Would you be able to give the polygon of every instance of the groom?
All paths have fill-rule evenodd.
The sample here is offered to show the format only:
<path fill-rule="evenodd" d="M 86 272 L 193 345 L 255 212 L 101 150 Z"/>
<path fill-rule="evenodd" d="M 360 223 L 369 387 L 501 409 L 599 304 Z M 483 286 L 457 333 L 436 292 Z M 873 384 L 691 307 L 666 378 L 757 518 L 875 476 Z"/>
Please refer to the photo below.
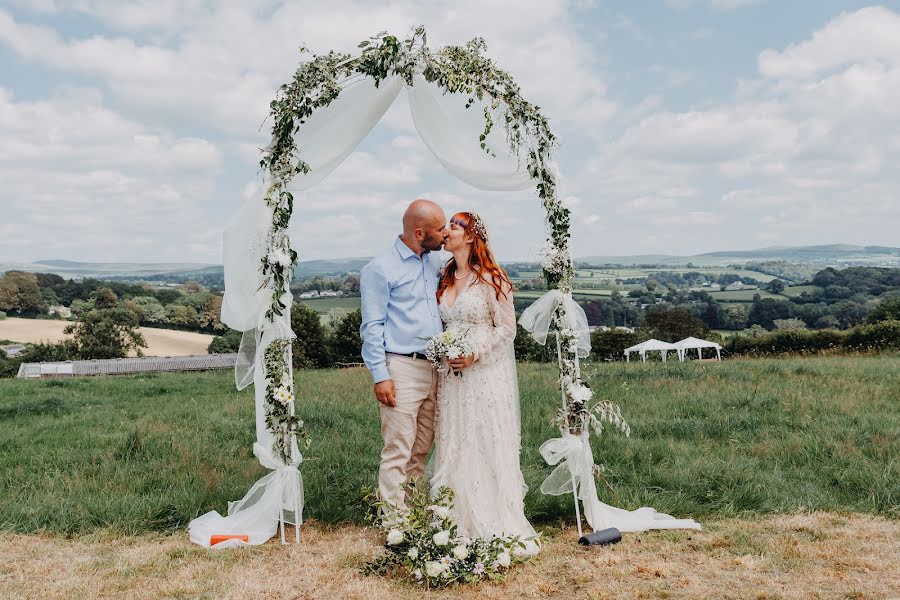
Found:
<path fill-rule="evenodd" d="M 380 402 L 381 431 L 384 444 L 379 472 L 379 491 L 381 498 L 399 508 L 405 506 L 403 483 L 424 473 L 425 459 L 433 443 L 437 379 L 436 371 L 424 355 L 426 339 L 443 330 L 436 297 L 441 261 L 435 252 L 441 249 L 448 234 L 445 215 L 440 207 L 430 200 L 418 199 L 410 204 L 403 216 L 403 232 L 389 249 L 369 262 L 361 271 L 362 321 L 360 331 L 363 341 L 362 356 L 373 377 L 375 398 Z"/>

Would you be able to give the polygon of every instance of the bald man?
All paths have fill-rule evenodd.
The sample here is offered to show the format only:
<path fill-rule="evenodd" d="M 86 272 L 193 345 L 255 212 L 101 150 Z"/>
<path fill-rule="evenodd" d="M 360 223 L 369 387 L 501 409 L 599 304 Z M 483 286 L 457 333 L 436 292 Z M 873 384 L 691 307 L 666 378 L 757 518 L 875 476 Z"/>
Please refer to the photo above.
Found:
<path fill-rule="evenodd" d="M 443 247 L 447 233 L 445 216 L 442 209 L 431 200 L 417 199 L 409 205 L 403 216 L 403 231 L 391 248 L 368 263 L 361 272 L 362 320 L 360 332 L 363 340 L 362 356 L 373 377 L 374 394 L 380 405 L 382 437 L 384 441 L 379 472 L 379 491 L 381 498 L 399 508 L 405 507 L 403 483 L 424 473 L 425 460 L 433 442 L 437 379 L 436 371 L 424 355 L 425 339 L 443 330 L 436 297 L 441 261 L 435 253 Z"/>

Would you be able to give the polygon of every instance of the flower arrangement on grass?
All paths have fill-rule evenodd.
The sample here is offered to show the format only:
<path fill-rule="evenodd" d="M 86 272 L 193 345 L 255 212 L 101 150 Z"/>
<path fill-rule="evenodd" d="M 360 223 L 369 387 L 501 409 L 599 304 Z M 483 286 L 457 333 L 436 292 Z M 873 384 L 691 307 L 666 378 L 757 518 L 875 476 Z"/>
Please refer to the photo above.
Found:
<path fill-rule="evenodd" d="M 527 560 L 524 550 L 527 545 L 517 536 L 470 539 L 460 535 L 456 524 L 452 517 L 453 493 L 449 488 L 442 488 L 432 497 L 424 480 L 408 483 L 405 489 L 408 510 L 399 510 L 372 496 L 367 520 L 385 535 L 385 554 L 367 564 L 364 570 L 365 574 L 383 574 L 394 573 L 426 587 L 442 587 L 457 583 L 475 583 L 484 579 L 503 580 L 512 565 Z"/>

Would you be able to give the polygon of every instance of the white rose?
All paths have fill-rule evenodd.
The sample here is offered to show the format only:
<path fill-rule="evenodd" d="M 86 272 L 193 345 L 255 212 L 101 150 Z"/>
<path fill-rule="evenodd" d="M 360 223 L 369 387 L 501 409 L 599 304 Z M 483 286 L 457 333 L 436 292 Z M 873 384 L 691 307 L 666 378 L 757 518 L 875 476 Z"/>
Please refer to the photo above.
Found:
<path fill-rule="evenodd" d="M 407 552 L 407 556 L 412 560 L 416 560 L 418 557 L 419 553 L 417 547 L 413 547 Z"/>
<path fill-rule="evenodd" d="M 286 267 L 290 266 L 292 261 L 288 252 L 280 248 L 278 248 L 271 253 L 270 257 L 270 261 L 280 265 Z"/>
<path fill-rule="evenodd" d="M 425 565 L 426 576 L 434 578 L 438 576 L 444 571 L 444 566 L 440 562 L 436 561 L 428 561 Z"/>
<path fill-rule="evenodd" d="M 387 536 L 387 543 L 390 545 L 397 545 L 403 542 L 405 538 L 403 532 L 397 529 L 391 529 Z"/>
<path fill-rule="evenodd" d="M 434 543 L 439 546 L 444 546 L 448 544 L 450 539 L 450 531 L 445 530 L 433 535 L 433 539 Z"/>
<path fill-rule="evenodd" d="M 510 554 L 508 550 L 504 550 L 497 558 L 497 561 L 501 567 L 509 567 L 511 563 L 511 559 Z"/>
<path fill-rule="evenodd" d="M 450 508 L 443 506 L 435 506 L 433 510 L 434 514 L 439 518 L 443 520 L 447 518 L 450 513 Z"/>
<path fill-rule="evenodd" d="M 452 551 L 454 557 L 459 560 L 463 560 L 467 557 L 469 552 L 467 546 L 461 544 L 454 547 Z"/>

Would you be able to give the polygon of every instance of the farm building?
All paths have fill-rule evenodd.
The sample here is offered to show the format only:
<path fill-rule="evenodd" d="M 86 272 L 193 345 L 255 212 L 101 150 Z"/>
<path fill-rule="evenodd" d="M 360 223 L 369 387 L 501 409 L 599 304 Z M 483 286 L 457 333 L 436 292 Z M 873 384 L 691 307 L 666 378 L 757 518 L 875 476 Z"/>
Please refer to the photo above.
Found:
<path fill-rule="evenodd" d="M 24 352 L 27 348 L 22 344 L 11 344 L 9 345 L 0 345 L 0 349 L 5 353 L 8 358 L 13 358 Z"/>
<path fill-rule="evenodd" d="M 234 367 L 237 353 L 198 355 L 167 357 L 132 357 L 116 359 L 104 359 L 33 363 L 21 363 L 17 378 L 32 379 L 79 376 L 122 375 L 155 372 L 201 371 L 219 369 L 229 369 Z"/>

